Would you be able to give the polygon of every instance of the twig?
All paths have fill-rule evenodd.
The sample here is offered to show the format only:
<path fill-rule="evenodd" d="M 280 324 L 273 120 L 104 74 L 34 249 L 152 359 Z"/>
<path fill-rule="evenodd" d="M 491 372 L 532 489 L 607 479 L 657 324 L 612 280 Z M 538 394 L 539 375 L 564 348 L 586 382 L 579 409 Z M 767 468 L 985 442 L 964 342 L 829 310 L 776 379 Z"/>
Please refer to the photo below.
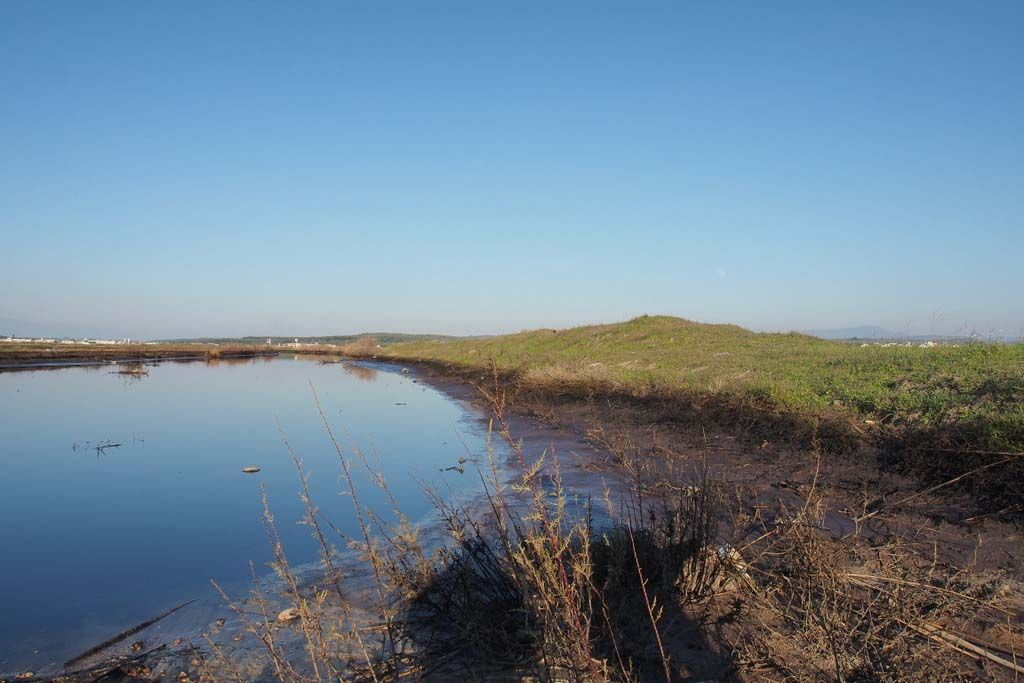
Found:
<path fill-rule="evenodd" d="M 111 674 L 129 664 L 143 660 L 153 654 L 167 648 L 167 644 L 162 644 L 149 650 L 124 660 L 114 663 L 110 663 L 88 670 L 88 672 L 73 672 L 74 674 L 87 673 L 90 675 L 99 674 L 92 679 L 92 683 L 96 683 L 108 678 Z"/>
<path fill-rule="evenodd" d="M 196 601 L 193 599 L 172 608 L 151 619 L 119 633 L 111 638 L 69 660 L 64 663 L 64 667 L 66 668 L 88 657 L 96 654 L 148 627 Z"/>
<path fill-rule="evenodd" d="M 928 488 L 904 498 L 890 505 L 883 506 L 872 512 L 854 519 L 853 521 L 858 524 L 879 514 L 884 511 L 900 506 L 913 499 L 928 494 L 957 482 L 963 479 L 986 469 L 992 468 L 1009 462 L 1020 454 L 1014 454 L 1013 456 L 1004 458 L 995 462 L 984 465 L 969 471 L 940 484 Z"/>
<path fill-rule="evenodd" d="M 845 573 L 845 576 L 854 582 L 869 588 L 874 588 L 870 584 L 863 582 L 864 579 L 881 581 L 922 588 L 939 592 L 955 596 L 959 598 L 974 602 L 980 605 L 1011 616 L 1019 616 L 1008 610 L 998 607 L 987 602 L 959 592 L 921 582 L 880 575 L 853 573 Z"/>
<path fill-rule="evenodd" d="M 996 455 L 1020 457 L 1024 457 L 1024 452 L 1006 451 L 973 450 L 967 449 L 945 448 L 933 447 L 931 448 L 925 448 L 924 450 L 935 452 L 943 452 L 964 454 L 971 455 Z"/>
<path fill-rule="evenodd" d="M 929 623 L 924 623 L 919 626 L 907 623 L 910 628 L 932 639 L 952 647 L 957 650 L 966 650 L 974 655 L 983 657 L 993 662 L 1018 673 L 1024 674 L 1024 667 L 1003 658 L 986 649 L 957 636 Z"/>
<path fill-rule="evenodd" d="M 627 526 L 628 536 L 630 540 L 632 552 L 636 565 L 638 577 L 640 581 L 640 585 L 645 604 L 661 659 L 665 676 L 667 682 L 672 680 L 670 665 L 664 649 L 659 631 L 657 626 L 657 622 L 647 590 L 646 586 L 647 582 L 644 576 L 641 566 L 636 546 L 632 527 Z"/>

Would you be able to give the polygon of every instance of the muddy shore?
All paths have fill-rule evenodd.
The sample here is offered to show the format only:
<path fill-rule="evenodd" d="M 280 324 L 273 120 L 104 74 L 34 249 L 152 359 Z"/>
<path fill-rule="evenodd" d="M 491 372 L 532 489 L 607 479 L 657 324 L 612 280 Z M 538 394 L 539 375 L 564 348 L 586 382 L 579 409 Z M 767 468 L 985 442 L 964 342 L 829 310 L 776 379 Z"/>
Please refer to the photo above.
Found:
<path fill-rule="evenodd" d="M 933 538 L 942 538 L 951 560 L 972 558 L 979 562 L 977 569 L 1003 568 L 1024 579 L 1024 530 L 1010 512 L 1003 515 L 981 511 L 969 492 L 950 485 L 931 494 L 917 495 L 927 487 L 914 477 L 886 469 L 884 452 L 865 444 L 846 453 L 818 454 L 765 440 L 755 445 L 745 435 L 710 429 L 696 422 L 667 420 L 665 415 L 607 397 L 595 396 L 587 401 L 571 396 L 531 393 L 520 401 L 510 400 L 516 435 L 536 445 L 555 433 L 562 436 L 566 449 L 586 449 L 587 458 L 578 465 L 619 478 L 632 476 L 631 468 L 610 459 L 609 441 L 626 438 L 653 469 L 647 476 L 649 485 L 655 488 L 676 478 L 682 484 L 693 478 L 692 464 L 706 459 L 713 479 L 743 486 L 762 505 L 774 502 L 796 503 L 812 485 L 830 501 L 837 535 L 851 533 L 855 519 L 878 510 L 865 524 L 869 533 L 915 533 L 927 526 Z M 418 378 L 485 413 L 476 383 L 488 387 L 494 380 L 482 374 L 454 373 L 431 363 L 405 363 L 399 365 L 414 369 Z M 985 538 L 984 550 L 975 551 L 979 535 Z M 906 504 L 895 504 L 915 494 Z"/>
<path fill-rule="evenodd" d="M 617 482 L 620 492 L 635 488 L 656 500 L 659 496 L 671 498 L 699 479 L 705 467 L 708 481 L 733 497 L 734 505 L 723 514 L 721 534 L 737 544 L 750 540 L 750 531 L 737 527 L 739 519 L 770 519 L 769 525 L 783 523 L 786 516 L 809 505 L 820 506 L 820 530 L 833 540 L 835 551 L 848 554 L 848 570 L 857 571 L 859 556 L 875 547 L 882 555 L 896 548 L 904 559 L 887 580 L 903 580 L 926 585 L 937 571 L 956 577 L 958 589 L 979 595 L 1000 592 L 999 625 L 989 616 L 959 623 L 965 635 L 1007 654 L 1019 665 L 1024 623 L 1024 538 L 1018 508 L 993 509 L 987 500 L 980 504 L 972 487 L 926 481 L 892 468 L 884 450 L 865 442 L 839 454 L 796 448 L 786 441 L 752 440 L 749 432 L 707 428 L 688 415 L 679 420 L 657 408 L 598 394 L 584 398 L 523 388 L 484 373 L 452 369 L 432 363 L 408 363 L 424 381 L 487 410 L 475 384 L 492 394 L 506 390 L 513 433 L 535 443 L 535 434 L 561 433 L 569 444 L 585 444 L 587 456 L 574 465 Z M 746 625 L 737 622 L 718 635 L 725 650 L 752 636 Z M 718 675 L 715 660 L 699 654 L 691 662 L 690 670 L 706 676 Z M 992 666 L 982 678 L 1012 680 L 1013 671 Z M 800 656 L 797 642 L 781 646 L 794 648 L 792 656 Z M 955 654 L 953 664 L 963 665 Z"/>

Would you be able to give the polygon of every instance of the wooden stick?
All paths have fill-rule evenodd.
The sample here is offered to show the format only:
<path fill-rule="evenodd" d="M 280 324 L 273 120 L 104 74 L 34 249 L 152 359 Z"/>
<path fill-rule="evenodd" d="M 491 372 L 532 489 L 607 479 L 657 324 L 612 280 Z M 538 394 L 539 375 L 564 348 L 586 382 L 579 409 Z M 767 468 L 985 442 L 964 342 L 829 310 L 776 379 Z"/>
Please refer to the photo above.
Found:
<path fill-rule="evenodd" d="M 64 663 L 64 667 L 67 668 L 76 663 L 86 658 L 96 654 L 163 619 L 173 613 L 195 602 L 194 598 L 173 608 L 172 608 L 151 619 L 119 633 L 109 639 L 69 660 Z"/>
<path fill-rule="evenodd" d="M 854 519 L 853 521 L 858 524 L 879 514 L 884 511 L 897 507 L 913 499 L 927 494 L 950 485 L 978 472 L 1009 462 L 1019 456 L 1015 453 L 1013 456 L 1007 457 L 993 463 L 987 464 L 969 471 L 940 484 L 933 486 L 904 498 L 891 505 L 886 505 L 872 512 Z"/>
<path fill-rule="evenodd" d="M 845 577 L 850 578 L 853 582 L 868 588 L 878 588 L 861 580 L 865 579 L 888 582 L 917 587 L 955 596 L 962 599 L 976 603 L 982 606 L 1019 619 L 1023 616 L 971 596 L 939 586 L 935 586 L 927 583 L 880 575 L 855 573 L 844 573 Z"/>
<path fill-rule="evenodd" d="M 911 624 L 906 624 L 922 634 L 951 646 L 959 650 L 964 650 L 982 657 L 1018 673 L 1024 674 L 1024 667 L 997 655 L 988 650 L 933 625 L 925 622 L 919 626 Z"/>
<path fill-rule="evenodd" d="M 975 450 L 966 449 L 946 448 L 933 447 L 929 448 L 925 447 L 923 450 L 934 452 L 941 452 L 956 453 L 972 455 L 996 455 L 1009 456 L 1024 457 L 1024 452 Z"/>
<path fill-rule="evenodd" d="M 159 651 L 166 650 L 167 644 L 162 644 L 147 651 L 123 660 L 114 662 L 110 662 L 84 670 L 73 672 L 69 675 L 75 676 L 80 675 L 96 676 L 90 679 L 90 683 L 98 683 L 99 681 L 108 680 L 108 676 L 112 673 L 134 662 L 140 661 Z"/>

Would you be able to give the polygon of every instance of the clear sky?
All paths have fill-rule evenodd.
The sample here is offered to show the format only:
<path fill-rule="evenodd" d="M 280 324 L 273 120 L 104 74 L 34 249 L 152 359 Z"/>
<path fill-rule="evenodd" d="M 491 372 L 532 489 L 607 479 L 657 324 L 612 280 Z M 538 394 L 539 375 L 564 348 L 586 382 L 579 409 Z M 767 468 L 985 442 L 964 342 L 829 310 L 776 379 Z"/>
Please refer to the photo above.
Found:
<path fill-rule="evenodd" d="M 625 319 L 641 313 L 661 313 L 763 329 L 807 329 L 873 324 L 904 332 L 1024 331 L 1024 2 L 578 2 L 66 2 L 11 0 L 0 3 L 0 332 L 155 337 L 212 335 L 348 333 L 369 330 L 487 333 Z"/>

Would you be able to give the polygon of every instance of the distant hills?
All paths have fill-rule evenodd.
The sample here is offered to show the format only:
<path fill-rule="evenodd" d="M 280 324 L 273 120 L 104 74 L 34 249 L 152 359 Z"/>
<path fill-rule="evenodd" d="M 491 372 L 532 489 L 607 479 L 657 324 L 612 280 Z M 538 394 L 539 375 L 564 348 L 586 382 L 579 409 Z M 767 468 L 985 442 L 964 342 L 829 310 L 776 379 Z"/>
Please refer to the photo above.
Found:
<path fill-rule="evenodd" d="M 915 334 L 899 333 L 879 326 L 865 325 L 845 328 L 810 330 L 803 331 L 803 333 L 824 339 L 833 340 L 910 341 L 965 342 L 980 339 L 987 341 L 1014 341 L 1015 337 L 1009 336 L 1004 337 L 996 336 L 991 338 L 982 336 L 934 334 Z"/>
<path fill-rule="evenodd" d="M 905 337 L 910 338 L 905 335 L 888 330 L 879 326 L 867 325 L 853 327 L 828 329 L 805 330 L 804 333 L 813 336 L 825 339 L 839 340 L 846 339 L 892 339 Z"/>

